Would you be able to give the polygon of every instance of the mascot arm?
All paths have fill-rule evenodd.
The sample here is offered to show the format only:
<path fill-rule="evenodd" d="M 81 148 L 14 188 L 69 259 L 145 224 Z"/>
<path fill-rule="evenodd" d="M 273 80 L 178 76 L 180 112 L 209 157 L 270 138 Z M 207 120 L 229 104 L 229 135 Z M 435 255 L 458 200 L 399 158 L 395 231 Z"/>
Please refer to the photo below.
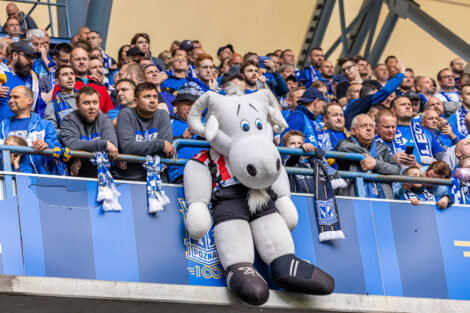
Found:
<path fill-rule="evenodd" d="M 288 178 L 287 173 L 284 167 L 282 165 L 280 174 L 278 178 L 272 186 L 272 190 L 279 196 L 275 203 L 276 207 L 288 226 L 291 231 L 296 227 L 298 220 L 298 215 L 297 210 L 295 206 L 290 197 L 290 187 Z"/>
<path fill-rule="evenodd" d="M 191 238 L 197 240 L 201 239 L 207 232 L 210 228 L 212 224 L 210 213 L 208 209 L 208 204 L 210 201 L 212 190 L 212 183 L 210 171 L 205 165 L 193 160 L 189 160 L 184 169 L 184 188 L 186 200 L 188 207 L 188 212 L 186 218 L 186 227 Z"/>

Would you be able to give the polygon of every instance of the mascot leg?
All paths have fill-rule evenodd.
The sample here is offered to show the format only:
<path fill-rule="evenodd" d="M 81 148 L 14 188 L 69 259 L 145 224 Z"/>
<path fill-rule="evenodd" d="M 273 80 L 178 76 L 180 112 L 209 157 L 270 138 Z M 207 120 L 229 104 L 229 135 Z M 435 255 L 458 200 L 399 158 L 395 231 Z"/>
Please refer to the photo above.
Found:
<path fill-rule="evenodd" d="M 229 220 L 216 225 L 214 228 L 214 237 L 219 257 L 224 268 L 227 272 L 227 285 L 229 289 L 244 301 L 252 305 L 260 305 L 266 302 L 269 297 L 269 289 L 266 282 L 257 271 L 253 268 L 254 256 L 254 247 L 250 227 L 247 221 L 241 220 Z"/>
<path fill-rule="evenodd" d="M 295 250 L 293 240 L 289 230 L 283 218 L 277 213 L 272 213 L 253 220 L 250 224 L 256 248 L 264 262 L 270 265 L 272 278 L 274 283 L 285 290 L 307 294 L 324 295 L 332 293 L 335 285 L 334 279 L 329 275 L 317 267 L 295 256 Z"/>

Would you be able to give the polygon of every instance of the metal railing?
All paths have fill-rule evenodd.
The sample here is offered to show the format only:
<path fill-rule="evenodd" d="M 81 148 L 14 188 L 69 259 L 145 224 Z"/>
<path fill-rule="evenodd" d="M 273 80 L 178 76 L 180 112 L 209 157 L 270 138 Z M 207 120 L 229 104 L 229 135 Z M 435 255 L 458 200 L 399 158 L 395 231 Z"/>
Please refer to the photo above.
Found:
<path fill-rule="evenodd" d="M 364 181 L 384 182 L 389 183 L 395 182 L 422 183 L 436 185 L 452 185 L 451 179 L 441 179 L 403 176 L 397 175 L 384 175 L 372 173 L 339 171 L 339 175 L 343 178 L 348 179 L 354 179 L 357 197 L 366 197 Z M 200 140 L 177 139 L 172 142 L 175 149 L 175 156 L 172 158 L 162 158 L 161 163 L 168 165 L 183 166 L 187 163 L 188 159 L 177 158 L 177 152 L 184 147 L 189 147 L 210 148 L 209 142 Z M 10 162 L 10 152 L 26 154 L 48 155 L 52 157 L 53 149 L 47 149 L 40 151 L 35 151 L 30 147 L 0 145 L 0 149 L 2 157 L 2 166 L 4 171 L 11 172 L 12 170 Z M 355 162 L 359 162 L 366 157 L 358 153 L 348 153 L 333 151 L 326 151 L 324 157 Z M 279 152 L 284 155 L 311 156 L 315 156 L 314 152 L 307 152 L 301 149 L 278 147 Z M 312 176 L 315 174 L 312 168 L 285 167 L 288 174 Z M 125 154 L 119 154 L 117 159 L 123 161 L 131 163 L 145 163 L 145 157 Z M 4 174 L 5 178 L 5 193 L 8 197 L 13 196 L 13 186 L 12 175 Z M 71 158 L 93 158 L 93 153 L 81 151 L 71 151 Z"/>

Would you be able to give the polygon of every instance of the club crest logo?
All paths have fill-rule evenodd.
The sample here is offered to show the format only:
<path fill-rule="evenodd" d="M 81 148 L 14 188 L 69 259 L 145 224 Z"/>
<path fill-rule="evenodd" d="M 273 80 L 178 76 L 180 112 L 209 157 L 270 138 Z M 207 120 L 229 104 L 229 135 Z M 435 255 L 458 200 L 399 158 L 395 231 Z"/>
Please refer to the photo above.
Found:
<path fill-rule="evenodd" d="M 213 235 L 213 230 L 214 226 L 212 225 L 208 232 L 199 240 L 195 240 L 191 239 L 185 226 L 185 236 L 184 243 L 186 247 L 186 258 L 194 263 L 194 267 L 187 266 L 189 273 L 199 278 L 214 279 L 218 279 L 222 277 L 223 271 L 216 248 Z M 185 225 L 186 225 L 187 209 L 186 199 L 178 198 L 181 207 L 180 211 L 183 215 Z M 211 205 L 209 203 L 209 211 L 212 213 Z"/>
<path fill-rule="evenodd" d="M 323 200 L 318 200 L 316 201 L 316 205 L 317 209 L 319 212 L 318 216 L 320 225 L 332 225 L 338 222 L 334 206 L 334 199 L 332 198 L 333 199 Z"/>

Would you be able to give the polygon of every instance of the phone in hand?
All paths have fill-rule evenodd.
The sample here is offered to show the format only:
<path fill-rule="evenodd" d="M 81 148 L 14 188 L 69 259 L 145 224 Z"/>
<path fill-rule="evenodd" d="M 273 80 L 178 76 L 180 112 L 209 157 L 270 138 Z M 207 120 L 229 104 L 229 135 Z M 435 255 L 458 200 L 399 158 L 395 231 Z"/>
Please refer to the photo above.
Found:
<path fill-rule="evenodd" d="M 414 146 L 407 146 L 405 150 L 405 152 L 408 156 L 409 155 L 413 154 L 414 148 Z"/>
<path fill-rule="evenodd" d="M 259 62 L 259 66 L 258 64 L 259 68 L 267 69 L 265 68 L 267 68 L 264 63 L 266 60 L 270 60 L 271 58 L 272 57 L 262 56 L 258 56 Z"/>

